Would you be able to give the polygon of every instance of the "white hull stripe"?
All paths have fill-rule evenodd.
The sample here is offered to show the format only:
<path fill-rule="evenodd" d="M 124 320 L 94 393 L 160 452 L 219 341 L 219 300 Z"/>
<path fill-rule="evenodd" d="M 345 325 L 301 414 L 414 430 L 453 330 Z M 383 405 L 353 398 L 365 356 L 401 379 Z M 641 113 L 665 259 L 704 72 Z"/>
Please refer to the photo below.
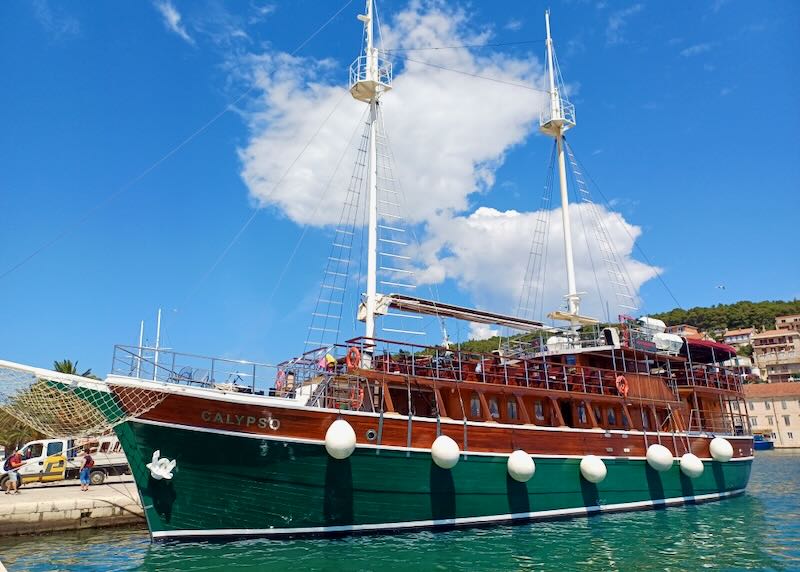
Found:
<path fill-rule="evenodd" d="M 177 429 L 187 431 L 193 431 L 219 434 L 228 436 L 271 441 L 281 441 L 324 446 L 324 440 L 320 440 L 263 434 L 257 434 L 178 424 L 138 418 L 129 420 L 130 422 Z M 365 443 L 358 443 L 355 448 L 364 449 L 373 449 L 430 453 L 430 448 L 422 448 L 381 445 Z M 466 450 L 462 452 L 462 456 L 473 456 L 508 457 L 511 453 L 497 453 Z M 531 454 L 531 457 L 538 458 L 581 459 L 586 455 Z M 645 460 L 645 456 L 605 455 L 596 455 L 602 459 Z M 733 458 L 729 462 L 753 460 L 753 456 Z M 709 462 L 714 461 L 709 456 L 700 459 Z"/>
<path fill-rule="evenodd" d="M 507 522 L 515 520 L 533 520 L 572 516 L 583 516 L 600 513 L 652 508 L 723 499 L 744 493 L 744 489 L 737 489 L 732 491 L 666 499 L 642 501 L 585 507 L 473 517 L 463 517 L 448 519 L 426 520 L 387 523 L 288 528 L 248 529 L 216 529 L 196 530 L 152 531 L 152 538 L 159 539 L 198 537 L 310 535 L 316 534 L 425 528 Z"/>
<path fill-rule="evenodd" d="M 368 417 L 378 419 L 378 413 L 311 407 L 305 405 L 305 400 L 240 394 L 213 389 L 193 388 L 160 382 L 110 375 L 106 382 L 117 386 L 149 389 L 175 395 L 179 395 L 235 404 L 250 405 L 336 414 L 338 416 Z M 609 429 L 611 430 L 565 427 L 557 427 L 523 424 L 508 424 L 496 422 L 486 422 L 466 421 L 469 427 L 505 428 L 520 431 L 590 433 L 588 434 L 607 433 L 614 435 L 625 435 L 631 438 L 644 436 L 644 432 L 635 430 Z M 675 438 L 680 439 L 709 437 L 710 433 L 679 433 L 647 431 L 647 438 Z M 464 420 L 449 418 L 440 418 L 438 422 L 443 425 L 464 426 Z M 437 419 L 433 418 L 412 416 L 413 423 L 437 423 Z M 752 436 L 727 435 L 719 433 L 728 440 L 752 440 Z M 385 413 L 384 418 L 407 420 L 409 416 L 396 413 Z"/>

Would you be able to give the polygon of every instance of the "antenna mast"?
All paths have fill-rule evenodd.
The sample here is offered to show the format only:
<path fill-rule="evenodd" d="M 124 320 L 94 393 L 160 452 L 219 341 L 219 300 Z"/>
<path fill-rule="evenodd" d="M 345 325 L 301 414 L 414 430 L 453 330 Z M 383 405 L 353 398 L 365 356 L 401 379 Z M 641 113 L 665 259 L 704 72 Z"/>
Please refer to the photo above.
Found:
<path fill-rule="evenodd" d="M 563 137 L 565 132 L 576 125 L 574 106 L 560 95 L 552 40 L 550 30 L 549 10 L 545 12 L 547 60 L 546 62 L 549 86 L 550 100 L 549 108 L 540 113 L 540 131 L 555 138 L 557 146 L 557 154 L 561 200 L 568 292 L 565 297 L 568 304 L 568 317 L 558 311 L 550 316 L 568 320 L 574 325 L 579 322 L 580 298 L 576 285 L 569 210 L 568 192 L 566 176 L 565 158 Z"/>
<path fill-rule="evenodd" d="M 377 194 L 377 158 L 376 137 L 378 113 L 378 100 L 383 93 L 391 89 L 391 64 L 379 57 L 378 50 L 373 45 L 374 0 L 366 0 L 366 14 L 360 14 L 356 17 L 364 23 L 365 43 L 365 53 L 354 61 L 350 68 L 350 93 L 356 99 L 369 104 L 370 108 L 369 120 L 370 128 L 368 155 L 369 166 L 368 177 L 368 232 L 367 275 L 365 333 L 365 338 L 374 338 L 375 330 L 375 315 L 377 296 L 377 229 L 378 225 Z M 371 351 L 365 351 L 363 366 L 369 367 L 371 359 Z"/>

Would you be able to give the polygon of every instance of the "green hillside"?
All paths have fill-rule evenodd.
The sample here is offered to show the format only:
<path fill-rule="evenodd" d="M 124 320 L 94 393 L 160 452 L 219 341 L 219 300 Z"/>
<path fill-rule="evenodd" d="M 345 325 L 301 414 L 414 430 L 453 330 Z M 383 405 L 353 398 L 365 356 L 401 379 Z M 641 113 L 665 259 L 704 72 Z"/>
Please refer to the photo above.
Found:
<path fill-rule="evenodd" d="M 774 329 L 776 316 L 791 314 L 800 314 L 800 300 L 782 301 L 777 300 L 756 302 L 742 301 L 731 304 L 721 304 L 709 307 L 696 307 L 686 310 L 678 308 L 663 313 L 651 314 L 652 317 L 662 320 L 669 325 L 690 324 L 698 327 L 701 331 L 716 332 L 721 332 L 726 329 L 743 328 L 753 326 L 760 329 Z"/>
<path fill-rule="evenodd" d="M 731 304 L 721 304 L 709 307 L 694 307 L 687 310 L 678 308 L 662 313 L 649 314 L 649 316 L 664 321 L 667 325 L 688 324 L 693 325 L 706 332 L 719 336 L 727 329 L 754 327 L 761 329 L 774 329 L 776 316 L 792 314 L 800 314 L 800 300 L 786 301 L 777 300 L 756 302 L 742 301 Z M 496 336 L 485 340 L 469 340 L 461 343 L 460 347 L 464 351 L 488 353 L 498 348 L 502 339 Z M 515 338 L 524 336 L 517 334 Z"/>

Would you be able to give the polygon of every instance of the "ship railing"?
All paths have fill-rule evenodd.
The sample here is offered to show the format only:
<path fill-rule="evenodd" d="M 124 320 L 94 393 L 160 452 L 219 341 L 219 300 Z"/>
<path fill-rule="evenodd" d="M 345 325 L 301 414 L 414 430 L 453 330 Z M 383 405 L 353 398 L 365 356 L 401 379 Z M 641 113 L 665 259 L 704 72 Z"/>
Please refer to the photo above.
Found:
<path fill-rule="evenodd" d="M 602 328 L 598 326 L 585 327 L 578 332 L 561 332 L 557 330 L 543 330 L 505 341 L 501 346 L 503 353 L 506 357 L 533 358 L 548 354 L 558 354 L 580 349 L 603 347 L 609 347 Z"/>
<path fill-rule="evenodd" d="M 370 76 L 369 59 L 367 56 L 363 55 L 356 58 L 351 65 L 349 71 L 349 84 L 350 88 L 359 83 L 367 81 Z M 392 82 L 392 62 L 381 56 L 376 57 L 376 80 L 378 84 L 387 87 L 391 86 Z"/>
<path fill-rule="evenodd" d="M 207 388 L 258 395 L 273 394 L 276 382 L 280 377 L 280 367 L 271 364 L 178 352 L 163 348 L 115 345 L 111 370 L 112 374 L 146 380 L 185 385 L 191 387 Z"/>
<path fill-rule="evenodd" d="M 739 393 L 743 392 L 743 374 L 738 369 L 706 364 L 689 364 L 687 361 L 684 365 L 683 370 L 675 369 L 673 371 L 675 382 L 678 387 L 705 387 Z"/>
<path fill-rule="evenodd" d="M 587 366 L 551 363 L 542 358 L 525 358 L 504 355 L 500 352 L 482 353 L 442 347 L 421 345 L 374 338 L 359 337 L 348 341 L 341 349 L 351 346 L 358 347 L 362 355 L 367 351 L 371 354 L 371 369 L 387 373 L 442 381 L 471 382 L 536 388 L 589 394 L 615 396 L 621 395 L 616 386 L 617 377 L 625 372 Z"/>
<path fill-rule="evenodd" d="M 380 388 L 365 378 L 359 376 L 343 374 L 335 374 L 327 377 L 316 385 L 313 393 L 307 403 L 308 406 L 345 410 L 354 410 L 370 412 L 378 412 L 380 405 Z"/>
<path fill-rule="evenodd" d="M 722 412 L 719 410 L 707 410 L 691 409 L 689 419 L 689 433 L 709 433 L 734 436 L 739 435 L 747 435 L 751 434 L 751 429 L 746 415 L 731 411 L 727 412 Z"/>

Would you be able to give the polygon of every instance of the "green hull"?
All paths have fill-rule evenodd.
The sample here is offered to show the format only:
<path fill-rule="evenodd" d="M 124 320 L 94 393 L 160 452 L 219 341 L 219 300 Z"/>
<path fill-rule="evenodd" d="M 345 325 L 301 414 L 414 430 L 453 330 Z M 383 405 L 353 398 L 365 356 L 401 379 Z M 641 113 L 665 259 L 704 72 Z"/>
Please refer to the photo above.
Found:
<path fill-rule="evenodd" d="M 751 460 L 722 463 L 704 461 L 705 472 L 694 480 L 682 474 L 677 463 L 668 472 L 657 473 L 643 460 L 605 459 L 608 473 L 604 481 L 595 486 L 580 477 L 579 458 L 536 458 L 536 471 L 529 483 L 520 483 L 507 476 L 507 456 L 469 455 L 448 471 L 435 466 L 429 453 L 358 448 L 346 461 L 329 457 L 323 445 L 279 441 L 163 426 L 130 421 L 116 427 L 124 447 L 144 505 L 149 526 L 154 538 L 241 536 L 289 536 L 440 527 L 584 515 L 602 511 L 634 510 L 722 498 L 743 492 L 750 476 Z M 155 450 L 178 462 L 172 480 L 155 480 L 145 466 Z"/>

